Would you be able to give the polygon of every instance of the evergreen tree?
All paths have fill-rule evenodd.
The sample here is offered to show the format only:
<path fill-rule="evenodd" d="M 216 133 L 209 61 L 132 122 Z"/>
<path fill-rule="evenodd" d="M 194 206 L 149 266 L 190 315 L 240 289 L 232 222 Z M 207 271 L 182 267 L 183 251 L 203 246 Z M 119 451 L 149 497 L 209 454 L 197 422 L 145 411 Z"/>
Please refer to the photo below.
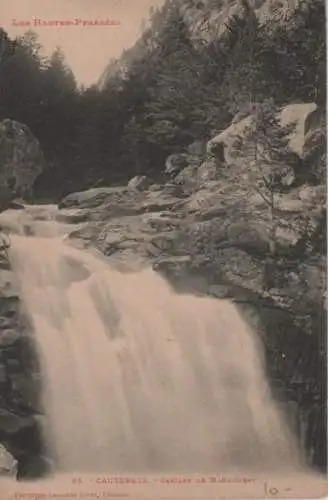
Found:
<path fill-rule="evenodd" d="M 11 47 L 15 47 L 15 51 L 8 49 L 11 55 L 7 57 L 1 73 L 0 88 L 0 104 L 2 117 L 3 116 L 27 123 L 31 120 L 30 126 L 33 130 L 38 119 L 40 99 L 42 84 L 42 72 L 44 65 L 44 61 L 41 52 L 41 46 L 38 42 L 38 36 L 34 33 L 30 31 L 17 38 L 14 44 L 10 43 Z M 5 36 L 3 35 L 3 41 L 5 41 Z"/>
<path fill-rule="evenodd" d="M 284 89 L 286 99 L 309 101 L 313 100 L 321 105 L 325 105 L 326 91 L 326 46 L 325 23 L 325 5 L 324 0 L 301 0 L 291 19 L 284 23 L 276 23 L 268 22 L 266 27 L 271 45 L 271 50 L 273 67 L 272 71 L 276 74 Z"/>
<path fill-rule="evenodd" d="M 177 5 L 171 5 L 162 30 L 157 38 L 158 48 L 156 52 L 156 82 L 150 90 L 151 99 L 147 107 L 147 120 L 148 126 L 146 130 L 149 141 L 153 144 L 157 144 L 168 151 L 193 141 L 199 132 L 196 126 L 196 122 L 193 112 L 200 101 L 199 87 L 203 65 L 192 45 L 186 25 L 180 13 Z"/>
<path fill-rule="evenodd" d="M 76 91 L 76 83 L 74 75 L 71 69 L 67 65 L 65 60 L 65 56 L 63 50 L 59 47 L 57 47 L 52 54 L 50 58 L 47 62 L 47 67 L 45 73 L 45 77 L 48 92 L 50 97 L 51 92 L 58 97 L 64 94 L 74 94 Z"/>
<path fill-rule="evenodd" d="M 244 179 L 252 190 L 256 191 L 267 205 L 271 225 L 270 250 L 272 254 L 276 254 L 276 229 L 277 225 L 276 206 L 276 195 L 294 182 L 294 169 L 299 161 L 297 155 L 292 152 L 289 146 L 289 136 L 294 126 L 281 127 L 278 116 L 279 112 L 271 98 L 262 103 L 254 107 L 254 111 L 244 131 L 244 138 L 240 137 L 235 147 L 235 152 L 243 165 L 245 174 Z"/>

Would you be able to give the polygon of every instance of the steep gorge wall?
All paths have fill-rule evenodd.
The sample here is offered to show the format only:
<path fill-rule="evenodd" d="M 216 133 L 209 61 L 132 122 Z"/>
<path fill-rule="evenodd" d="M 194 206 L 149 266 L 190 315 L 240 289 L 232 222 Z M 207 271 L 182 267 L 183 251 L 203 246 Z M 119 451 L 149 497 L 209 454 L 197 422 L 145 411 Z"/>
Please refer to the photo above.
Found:
<path fill-rule="evenodd" d="M 29 320 L 22 308 L 18 286 L 11 267 L 8 251 L 10 239 L 3 231 L 2 223 L 0 217 L 0 442 L 18 462 L 18 477 L 38 476 L 43 470 L 44 454 L 40 423 L 40 399 L 41 379 L 36 348 L 33 342 L 33 335 Z M 31 198 L 33 191 L 33 186 L 44 165 L 44 157 L 37 140 L 26 125 L 7 119 L 0 122 L 0 213 L 13 206 L 19 209 L 20 205 L 13 202 L 18 197 Z"/>
<path fill-rule="evenodd" d="M 270 19 L 276 23 L 283 23 L 288 22 L 294 11 L 299 4 L 300 0 L 249 0 L 249 4 L 254 13 L 249 11 L 247 7 L 247 3 L 243 0 L 178 0 L 172 4 L 177 4 L 188 29 L 190 37 L 196 46 L 200 43 L 205 45 L 222 40 L 227 36 L 227 24 L 232 16 L 236 16 L 240 19 L 248 20 L 255 14 L 256 18 L 262 23 Z M 131 63 L 136 60 L 140 59 L 151 53 L 156 44 L 156 34 L 154 39 L 153 37 L 145 43 L 140 39 L 132 48 L 125 51 L 119 59 L 110 62 L 102 74 L 99 80 L 99 87 L 104 88 L 110 81 L 115 82 L 116 85 L 120 83 L 120 79 L 124 78 Z M 170 5 L 170 0 L 164 3 L 164 8 Z"/>
<path fill-rule="evenodd" d="M 45 453 L 43 446 L 40 422 L 42 422 L 42 410 L 40 403 L 41 378 L 36 348 L 33 342 L 33 334 L 29 320 L 22 307 L 19 296 L 19 291 L 6 250 L 0 252 L 0 442 L 15 459 L 18 463 L 18 477 L 38 477 L 44 470 L 44 461 L 42 457 Z"/>

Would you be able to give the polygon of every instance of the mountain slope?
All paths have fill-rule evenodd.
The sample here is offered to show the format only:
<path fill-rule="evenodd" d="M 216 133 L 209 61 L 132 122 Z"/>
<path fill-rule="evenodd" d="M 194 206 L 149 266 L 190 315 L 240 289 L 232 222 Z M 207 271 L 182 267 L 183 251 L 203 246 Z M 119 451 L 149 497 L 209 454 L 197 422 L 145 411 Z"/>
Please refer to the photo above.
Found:
<path fill-rule="evenodd" d="M 223 39 L 227 36 L 229 21 L 235 16 L 242 21 L 248 18 L 254 12 L 260 23 L 271 21 L 278 24 L 288 22 L 301 0 L 251 0 L 247 1 L 243 0 L 167 0 L 161 10 L 155 11 L 150 20 L 150 25 L 139 39 L 134 46 L 124 52 L 121 58 L 110 62 L 99 79 L 99 87 L 104 88 L 108 85 L 117 84 L 120 78 L 125 76 L 129 67 L 133 62 L 151 54 L 157 45 L 156 38 L 160 32 L 173 8 L 177 6 L 189 32 L 189 36 L 196 46 L 205 46 Z"/>

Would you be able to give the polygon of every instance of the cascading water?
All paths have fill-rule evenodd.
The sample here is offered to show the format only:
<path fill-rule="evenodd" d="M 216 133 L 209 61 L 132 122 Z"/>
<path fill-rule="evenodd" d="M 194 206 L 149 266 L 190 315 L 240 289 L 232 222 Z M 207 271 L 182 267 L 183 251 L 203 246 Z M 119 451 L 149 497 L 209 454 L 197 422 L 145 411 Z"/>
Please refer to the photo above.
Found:
<path fill-rule="evenodd" d="M 21 287 L 22 299 L 31 318 L 43 368 L 44 386 L 43 402 L 47 419 L 46 434 L 54 459 L 57 471 L 70 472 L 76 471 L 121 473 L 220 472 L 242 469 L 253 470 L 278 470 L 298 467 L 297 452 L 283 418 L 271 397 L 262 361 L 262 353 L 256 337 L 239 315 L 234 305 L 227 301 L 176 294 L 160 276 L 150 269 L 135 273 L 122 273 L 112 269 L 105 262 L 86 252 L 72 248 L 60 236 L 59 224 L 53 221 L 32 225 L 34 236 L 13 235 L 10 257 Z M 16 229 L 22 223 L 16 220 Z M 54 238 L 48 238 L 53 230 Z"/>

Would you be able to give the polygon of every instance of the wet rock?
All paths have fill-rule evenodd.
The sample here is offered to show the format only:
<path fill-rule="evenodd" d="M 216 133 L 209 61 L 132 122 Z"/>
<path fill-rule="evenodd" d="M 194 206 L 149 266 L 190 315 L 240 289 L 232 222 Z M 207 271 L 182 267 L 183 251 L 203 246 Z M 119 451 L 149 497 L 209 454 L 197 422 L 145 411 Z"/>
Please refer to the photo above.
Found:
<path fill-rule="evenodd" d="M 171 195 L 160 191 L 158 192 L 150 192 L 146 195 L 144 200 L 140 202 L 140 213 L 145 212 L 156 212 L 163 211 L 173 209 L 177 203 L 181 202 L 180 198 Z"/>
<path fill-rule="evenodd" d="M 5 316 L 0 316 L 0 330 L 10 329 L 11 328 L 15 328 L 17 325 L 18 323 L 17 314 L 15 310 L 15 314 L 12 316 L 7 317 Z"/>
<path fill-rule="evenodd" d="M 84 191 L 69 194 L 64 198 L 61 201 L 58 206 L 60 208 L 69 208 L 73 207 L 82 208 L 95 208 L 101 205 L 106 201 L 110 201 L 117 202 L 127 191 L 126 187 L 122 188 L 103 187 L 101 188 L 95 188 Z"/>
<path fill-rule="evenodd" d="M 8 298 L 13 297 L 18 297 L 18 288 L 16 283 L 12 272 L 8 270 L 1 270 L 0 275 L 0 299 Z"/>
<path fill-rule="evenodd" d="M 15 477 L 16 475 L 16 468 L 17 464 L 16 460 L 14 460 L 13 456 L 9 453 L 8 452 L 4 446 L 0 445 L 0 476 L 4 476 Z"/>
<path fill-rule="evenodd" d="M 17 463 L 17 469 L 21 470 L 29 464 L 31 455 L 38 461 L 42 450 L 32 450 L 29 435 L 39 431 L 33 430 L 36 425 L 35 415 L 40 409 L 40 392 L 41 388 L 40 371 L 36 349 L 31 336 L 31 326 L 22 308 L 19 298 L 19 291 L 13 274 L 10 270 L 10 263 L 7 255 L 2 254 L 2 267 L 0 271 L 0 441 L 9 453 Z M 19 473 L 24 476 L 28 472 Z"/>
<path fill-rule="evenodd" d="M 104 242 L 104 246 L 106 247 L 103 252 L 107 255 L 111 254 L 118 248 L 119 244 L 123 242 L 125 238 L 123 234 L 117 233 L 113 233 L 109 232 L 106 236 Z"/>
<path fill-rule="evenodd" d="M 84 225 L 81 227 L 72 231 L 68 234 L 68 238 L 77 240 L 94 241 L 98 238 L 99 233 L 101 229 L 101 224 L 97 224 L 96 223 L 92 224 L 88 224 Z"/>
<path fill-rule="evenodd" d="M 164 212 L 148 213 L 141 216 L 142 221 L 149 225 L 152 228 L 158 231 L 169 231 L 177 229 L 181 223 L 181 218 L 177 217 L 174 217 L 172 212 Z"/>
<path fill-rule="evenodd" d="M 6 210 L 10 207 L 12 202 L 13 196 L 12 190 L 6 185 L 5 184 L 1 185 L 0 183 L 0 212 Z"/>
<path fill-rule="evenodd" d="M 225 249 L 219 250 L 216 257 L 216 261 L 220 267 L 220 270 L 225 279 L 233 284 L 239 285 L 251 290 L 261 293 L 265 287 L 265 264 L 260 260 L 254 258 L 247 253 L 237 248 L 233 248 L 229 249 Z"/>
<path fill-rule="evenodd" d="M 27 481 L 36 480 L 48 476 L 51 472 L 51 462 L 45 457 L 38 455 L 30 455 L 26 455 L 21 457 L 17 464 L 17 470 L 16 477 L 18 481 Z"/>
<path fill-rule="evenodd" d="M 183 256 L 167 257 L 160 256 L 154 260 L 153 265 L 152 264 L 153 269 L 160 273 L 165 277 L 170 279 L 177 287 L 179 283 L 184 282 L 184 278 L 188 275 L 192 265 L 192 260 L 190 256 L 186 255 L 181 255 Z"/>
<path fill-rule="evenodd" d="M 71 224 L 77 224 L 85 222 L 89 220 L 90 220 L 90 218 L 91 214 L 89 209 L 62 209 L 56 216 L 56 221 Z"/>
<path fill-rule="evenodd" d="M 10 270 L 10 264 L 6 255 L 1 252 L 0 253 L 0 270 Z"/>
<path fill-rule="evenodd" d="M 84 281 L 90 277 L 90 272 L 84 264 L 75 259 L 70 256 L 66 256 L 62 264 L 62 269 L 65 269 L 65 274 L 68 283 L 75 282 Z"/>
<path fill-rule="evenodd" d="M 8 426 L 5 430 L 1 429 L 0 433 L 1 439 L 9 453 L 12 455 L 17 462 L 17 472 L 16 476 L 19 481 L 26 480 L 39 479 L 46 476 L 50 471 L 51 467 L 51 463 L 47 457 L 46 449 L 45 449 L 42 437 L 42 426 L 38 418 L 30 417 L 21 417 L 20 421 L 13 430 L 12 426 L 8 432 Z M 0 422 L 1 420 L 1 412 L 0 414 Z"/>
<path fill-rule="evenodd" d="M 9 249 L 10 245 L 10 238 L 8 235 L 4 233 L 0 233 L 0 252 L 5 252 Z"/>
<path fill-rule="evenodd" d="M 3 329 L 3 327 L 0 327 L 0 348 L 8 347 L 9 346 L 14 344 L 21 338 L 21 334 L 16 330 L 12 329 Z"/>
<path fill-rule="evenodd" d="M 152 183 L 150 179 L 148 177 L 144 175 L 139 175 L 141 176 L 136 176 L 131 179 L 128 183 L 128 186 L 127 186 L 129 190 L 134 190 L 143 191 L 147 189 L 151 184 Z"/>
<path fill-rule="evenodd" d="M 15 210 L 24 210 L 25 208 L 25 203 L 22 201 L 17 200 L 13 200 L 10 204 L 8 208 Z"/>
<path fill-rule="evenodd" d="M 2 408 L 0 408 L 0 423 L 1 433 L 5 433 L 9 435 L 15 434 L 24 429 L 29 428 L 34 425 L 34 421 L 33 417 L 29 416 L 21 416 L 17 414 L 12 411 Z"/>

